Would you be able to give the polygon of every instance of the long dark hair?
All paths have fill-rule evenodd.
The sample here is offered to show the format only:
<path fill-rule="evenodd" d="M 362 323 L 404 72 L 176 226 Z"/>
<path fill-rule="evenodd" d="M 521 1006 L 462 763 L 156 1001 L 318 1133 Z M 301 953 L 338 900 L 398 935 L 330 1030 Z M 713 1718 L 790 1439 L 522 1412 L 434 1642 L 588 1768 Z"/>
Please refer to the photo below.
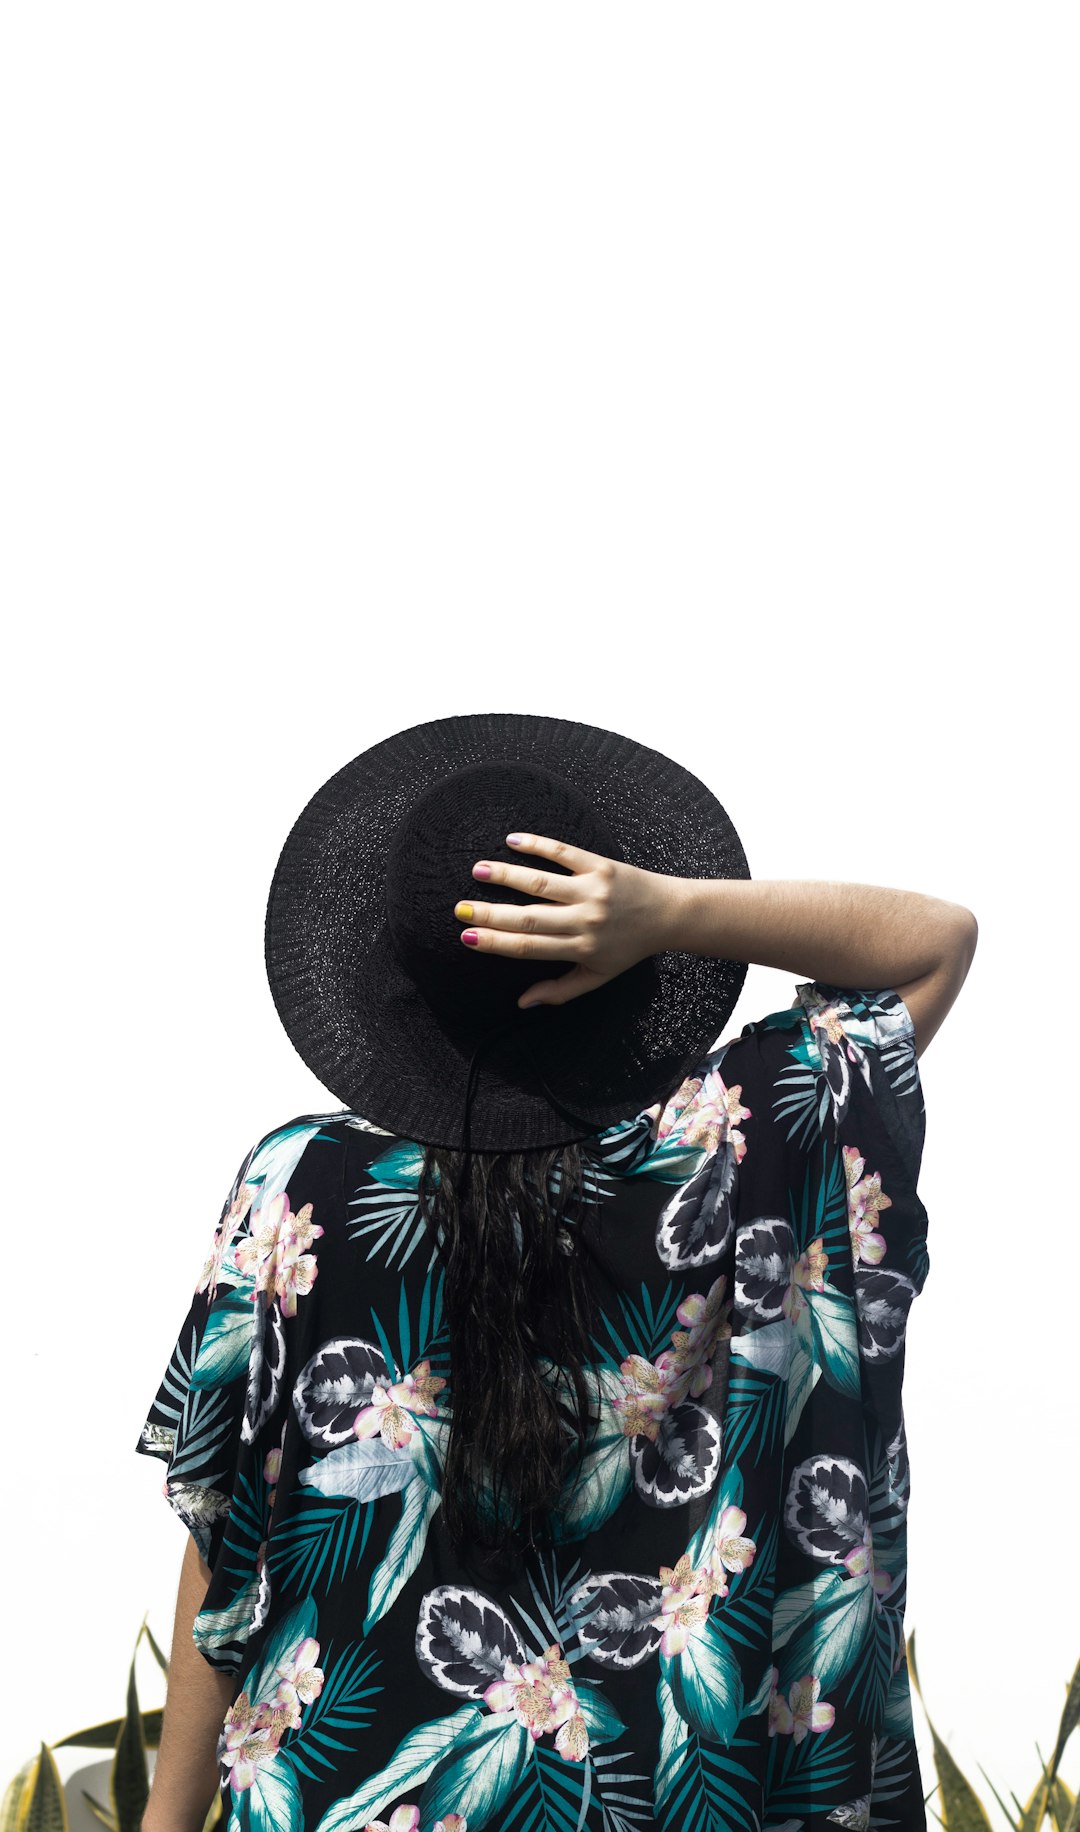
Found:
<path fill-rule="evenodd" d="M 525 1544 L 550 1544 L 550 1512 L 594 1425 L 594 1392 L 585 1375 L 598 1308 L 587 1262 L 604 1265 L 585 1228 L 599 1212 L 596 1178 L 587 1155 L 576 1142 L 547 1148 L 468 1152 L 427 1144 L 419 1188 L 420 1207 L 443 1262 L 443 1317 L 449 1336 L 451 1421 L 442 1480 L 442 1519 L 455 1547 L 479 1549 L 494 1562 L 519 1553 Z"/>

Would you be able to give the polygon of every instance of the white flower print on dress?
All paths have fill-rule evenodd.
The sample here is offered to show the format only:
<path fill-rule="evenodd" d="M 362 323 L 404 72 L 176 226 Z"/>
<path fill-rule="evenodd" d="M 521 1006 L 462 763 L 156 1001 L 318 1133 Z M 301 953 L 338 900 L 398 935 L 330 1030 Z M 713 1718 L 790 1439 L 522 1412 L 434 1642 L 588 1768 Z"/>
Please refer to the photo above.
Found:
<path fill-rule="evenodd" d="M 834 1725 L 835 1707 L 820 1699 L 821 1681 L 809 1674 L 799 1678 L 790 1689 L 786 1701 L 777 1689 L 779 1670 L 774 1666 L 772 1670 L 772 1688 L 769 1704 L 769 1735 L 790 1734 L 797 1745 L 809 1734 L 822 1732 Z"/>
<path fill-rule="evenodd" d="M 291 1210 L 288 1193 L 282 1190 L 262 1209 L 254 1232 L 237 1247 L 235 1257 L 240 1271 L 254 1278 L 253 1298 L 264 1292 L 279 1300 L 282 1317 L 295 1317 L 297 1294 L 310 1293 L 317 1273 L 316 1256 L 307 1250 L 325 1230 L 311 1221 L 313 1206 L 310 1201 L 294 1214 Z"/>
<path fill-rule="evenodd" d="M 362 1832 L 420 1832 L 421 1820 L 419 1807 L 412 1804 L 402 1804 L 391 1813 L 389 1821 L 368 1821 Z M 467 1832 L 467 1818 L 452 1811 L 435 1822 L 432 1832 Z"/>
<path fill-rule="evenodd" d="M 566 1760 L 583 1761 L 589 1746 L 588 1733 L 575 1689 L 570 1681 L 570 1666 L 562 1657 L 559 1644 L 551 1644 L 537 1660 L 518 1663 L 508 1659 L 504 1666 L 502 1679 L 487 1686 L 484 1692 L 485 1701 L 493 1712 L 512 1710 L 534 1741 L 554 1731 L 556 1748 Z"/>
<path fill-rule="evenodd" d="M 324 1675 L 315 1664 L 319 1653 L 319 1641 L 307 1636 L 273 1670 L 279 1683 L 271 1697 L 253 1702 L 244 1690 L 228 1709 L 218 1743 L 219 1768 L 230 1771 L 228 1777 L 233 1792 L 241 1792 L 255 1783 L 260 1768 L 276 1759 L 285 1731 L 300 1728 L 302 1708 L 321 1692 Z"/>
<path fill-rule="evenodd" d="M 892 1206 L 892 1199 L 882 1191 L 880 1173 L 864 1175 L 865 1161 L 856 1146 L 844 1146 L 843 1153 L 847 1191 L 849 1224 L 851 1235 L 853 1263 L 879 1264 L 886 1252 L 887 1244 L 884 1236 L 874 1228 L 880 1212 Z"/>
<path fill-rule="evenodd" d="M 215 1233 L 214 1242 L 195 1289 L 198 1295 L 208 1290 L 212 1300 L 216 1292 L 224 1258 L 238 1231 L 245 1219 L 258 1192 L 258 1186 L 243 1181 L 222 1218 Z"/>
<path fill-rule="evenodd" d="M 437 1417 L 436 1395 L 447 1385 L 444 1377 L 430 1374 L 430 1361 L 424 1359 L 402 1381 L 373 1387 L 370 1404 L 358 1411 L 353 1428 L 357 1438 L 363 1440 L 378 1434 L 389 1447 L 399 1449 L 408 1444 L 417 1429 L 410 1414 L 422 1414 L 429 1417 Z"/>
<path fill-rule="evenodd" d="M 652 1620 L 661 1631 L 659 1646 L 666 1656 L 682 1654 L 691 1636 L 701 1634 L 708 1620 L 711 1600 L 713 1596 L 721 1593 L 721 1583 L 710 1566 L 694 1567 L 688 1553 L 682 1555 L 675 1567 L 660 1567 L 660 1578 L 663 1586 L 661 1608 Z"/>
<path fill-rule="evenodd" d="M 658 1103 L 646 1111 L 656 1119 L 658 1144 L 675 1138 L 686 1144 L 699 1146 L 712 1153 L 721 1141 L 728 1140 L 735 1149 L 737 1161 L 741 1162 L 746 1150 L 745 1136 L 736 1129 L 742 1119 L 752 1117 L 751 1110 L 741 1104 L 742 1085 L 726 1086 L 718 1069 L 713 1069 L 703 1077 L 687 1077 L 665 1108 Z"/>
<path fill-rule="evenodd" d="M 625 1435 L 644 1435 L 655 1443 L 659 1435 L 660 1423 L 666 1411 L 706 1392 L 713 1379 L 712 1361 L 720 1343 L 731 1336 L 731 1301 L 724 1302 L 728 1278 L 722 1273 L 713 1283 L 707 1295 L 692 1293 L 677 1307 L 676 1316 L 687 1328 L 671 1332 L 672 1348 L 661 1353 L 654 1364 L 638 1354 L 629 1355 L 619 1366 L 627 1388 L 626 1395 L 615 1398 L 614 1408 L 620 1414 Z"/>
<path fill-rule="evenodd" d="M 260 1768 L 277 1758 L 280 1739 L 286 1727 L 284 1712 L 276 1708 L 268 1701 L 251 1702 L 246 1692 L 242 1690 L 227 1712 L 218 1745 L 219 1768 L 229 1771 L 228 1779 L 234 1792 L 241 1792 L 253 1786 Z"/>

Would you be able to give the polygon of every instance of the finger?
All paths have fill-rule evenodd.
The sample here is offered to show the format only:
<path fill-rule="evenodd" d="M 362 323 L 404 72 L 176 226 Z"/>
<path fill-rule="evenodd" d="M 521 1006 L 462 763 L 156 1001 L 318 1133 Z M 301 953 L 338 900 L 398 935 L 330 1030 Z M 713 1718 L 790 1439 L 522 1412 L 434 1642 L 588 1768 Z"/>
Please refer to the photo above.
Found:
<path fill-rule="evenodd" d="M 595 869 L 602 856 L 566 842 L 542 836 L 515 833 L 507 836 L 507 843 L 514 846 L 515 851 L 536 855 L 550 860 L 573 872 L 581 872 Z"/>
<path fill-rule="evenodd" d="M 539 868 L 502 861 L 479 860 L 474 864 L 472 871 L 484 884 L 501 885 L 516 889 L 533 898 L 544 898 L 554 902 L 570 903 L 584 898 L 588 893 L 576 877 L 546 872 Z"/>
<path fill-rule="evenodd" d="M 529 934 L 557 935 L 565 938 L 578 933 L 579 919 L 577 912 L 570 908 L 551 905 L 505 905 L 460 901 L 454 908 L 454 915 L 460 920 L 478 927 Z"/>
<path fill-rule="evenodd" d="M 533 933 L 512 933 L 471 925 L 462 931 L 461 940 L 476 953 L 487 952 L 520 959 L 555 960 L 572 960 L 575 937 L 568 934 L 564 936 L 544 936 Z"/>
<path fill-rule="evenodd" d="M 581 965 L 575 965 L 569 973 L 556 979 L 538 981 L 525 992 L 518 1001 L 519 1008 L 538 1004 L 561 1005 L 596 988 L 613 976 L 600 974 Z"/>

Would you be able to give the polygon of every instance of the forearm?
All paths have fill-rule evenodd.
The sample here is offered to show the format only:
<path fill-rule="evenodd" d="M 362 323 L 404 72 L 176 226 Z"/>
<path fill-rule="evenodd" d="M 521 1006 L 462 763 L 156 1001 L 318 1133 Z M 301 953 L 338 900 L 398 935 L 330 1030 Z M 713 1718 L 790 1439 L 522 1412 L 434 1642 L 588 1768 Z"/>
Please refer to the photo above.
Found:
<path fill-rule="evenodd" d="M 937 970 L 970 934 L 975 919 L 964 906 L 919 893 L 873 885 L 833 881 L 695 880 L 673 879 L 663 947 L 751 962 L 840 987 L 897 987 Z"/>
<path fill-rule="evenodd" d="M 142 1822 L 142 1832 L 200 1832 L 219 1785 L 217 1741 L 234 1689 L 234 1677 L 219 1673 L 209 1666 L 192 1639 L 192 1625 L 205 1597 L 210 1574 L 189 1535 L 180 1575 L 170 1655 L 161 1742 L 156 1760 L 150 1795 Z"/>

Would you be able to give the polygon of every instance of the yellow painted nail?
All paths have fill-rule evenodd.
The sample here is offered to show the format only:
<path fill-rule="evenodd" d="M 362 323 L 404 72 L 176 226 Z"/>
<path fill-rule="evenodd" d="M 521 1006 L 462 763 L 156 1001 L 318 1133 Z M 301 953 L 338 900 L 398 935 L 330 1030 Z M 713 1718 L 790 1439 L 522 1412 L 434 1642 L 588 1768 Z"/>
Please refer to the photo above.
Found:
<path fill-rule="evenodd" d="M 455 915 L 466 920 L 471 920 L 474 915 L 474 908 L 469 902 L 459 902 L 455 907 L 454 911 Z"/>

